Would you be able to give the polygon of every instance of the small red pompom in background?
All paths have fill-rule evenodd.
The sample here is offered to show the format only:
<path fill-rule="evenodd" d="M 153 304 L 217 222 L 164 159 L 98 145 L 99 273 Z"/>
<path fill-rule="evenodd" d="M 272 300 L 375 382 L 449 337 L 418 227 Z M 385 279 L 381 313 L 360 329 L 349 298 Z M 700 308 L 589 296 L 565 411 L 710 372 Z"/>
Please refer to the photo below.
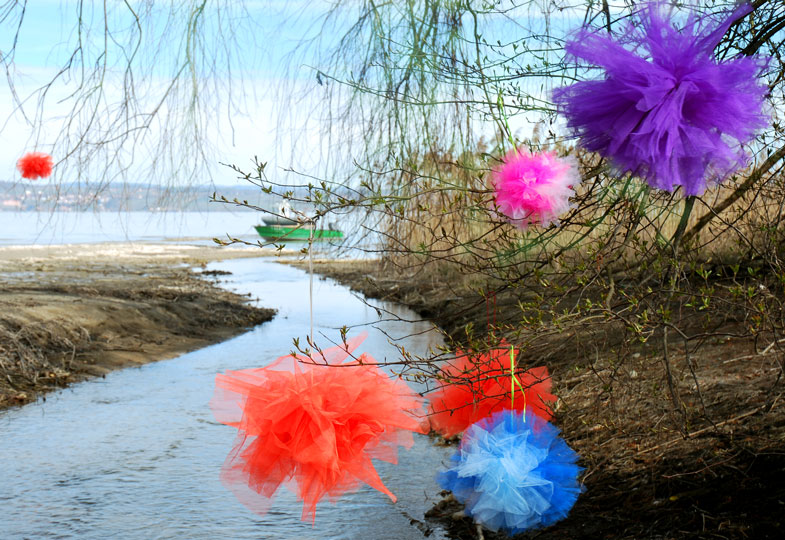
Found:
<path fill-rule="evenodd" d="M 29 152 L 17 161 L 17 166 L 23 178 L 34 180 L 47 177 L 51 175 L 53 167 L 53 161 L 51 156 L 47 154 L 38 152 Z"/>

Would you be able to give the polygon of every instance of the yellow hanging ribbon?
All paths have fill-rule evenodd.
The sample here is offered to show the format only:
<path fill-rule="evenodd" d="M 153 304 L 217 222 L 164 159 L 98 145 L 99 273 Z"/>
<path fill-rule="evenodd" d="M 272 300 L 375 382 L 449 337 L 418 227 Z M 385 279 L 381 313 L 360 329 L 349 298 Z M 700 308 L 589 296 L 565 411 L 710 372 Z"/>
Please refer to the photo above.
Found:
<path fill-rule="evenodd" d="M 514 401 L 515 385 L 517 384 L 520 389 L 524 399 L 524 404 L 523 411 L 524 417 L 526 412 L 526 395 L 523 388 L 522 384 L 516 376 L 515 373 L 515 366 L 514 347 L 515 346 L 511 345 L 510 350 L 510 364 L 511 386 L 511 410 L 514 410 Z"/>

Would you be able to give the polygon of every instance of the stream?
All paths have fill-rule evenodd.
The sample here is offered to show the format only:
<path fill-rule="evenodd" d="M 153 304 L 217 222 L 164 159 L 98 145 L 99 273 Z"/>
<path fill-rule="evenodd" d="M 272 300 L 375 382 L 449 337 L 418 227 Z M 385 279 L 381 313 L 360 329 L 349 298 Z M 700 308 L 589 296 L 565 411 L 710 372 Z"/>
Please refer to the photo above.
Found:
<path fill-rule="evenodd" d="M 0 538 L 159 539 L 169 538 L 340 539 L 446 539 L 446 533 L 436 525 L 424 522 L 423 513 L 439 499 L 435 476 L 452 449 L 433 445 L 428 437 L 416 434 L 413 449 L 400 449 L 398 466 L 376 461 L 381 478 L 399 500 L 394 505 L 386 496 L 366 486 L 333 504 L 326 500 L 317 507 L 315 526 L 300 520 L 302 504 L 283 487 L 265 517 L 250 512 L 219 481 L 219 471 L 234 441 L 236 429 L 215 422 L 208 405 L 213 393 L 215 373 L 261 366 L 291 352 L 294 336 L 304 343 L 309 326 L 308 275 L 303 271 L 265 259 L 239 259 L 209 264 L 208 269 L 232 272 L 220 278 L 225 286 L 258 299 L 258 305 L 279 309 L 275 319 L 233 339 L 169 360 L 113 372 L 102 378 L 79 383 L 23 407 L 0 412 Z M 398 353 L 387 337 L 405 337 L 401 343 L 413 353 L 423 354 L 440 339 L 429 323 L 379 319 L 378 312 L 341 285 L 315 277 L 314 282 L 314 318 L 317 343 L 327 346 L 340 339 L 339 326 L 365 325 L 349 331 L 351 337 L 366 328 L 370 334 L 357 353 L 368 352 L 377 360 L 397 361 Z M 381 302 L 368 302 L 397 314 L 401 319 L 416 321 L 419 317 L 405 308 Z"/>

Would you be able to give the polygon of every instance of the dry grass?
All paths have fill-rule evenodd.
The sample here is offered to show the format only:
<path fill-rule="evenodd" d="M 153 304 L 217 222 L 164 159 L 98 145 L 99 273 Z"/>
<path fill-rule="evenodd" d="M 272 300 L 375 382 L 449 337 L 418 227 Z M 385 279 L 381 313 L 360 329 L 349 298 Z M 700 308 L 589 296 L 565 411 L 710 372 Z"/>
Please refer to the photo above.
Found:
<path fill-rule="evenodd" d="M 509 266 L 550 264 L 556 257 L 558 263 L 573 266 L 610 260 L 629 266 L 655 257 L 671 243 L 684 213 L 685 200 L 676 195 L 649 190 L 637 179 L 612 180 L 591 157 L 582 156 L 584 176 L 589 178 L 578 190 L 573 211 L 563 218 L 560 227 L 544 230 L 535 228 L 522 232 L 507 224 L 492 211 L 492 194 L 481 175 L 454 177 L 460 169 L 453 162 L 452 167 L 443 167 L 439 174 L 452 178 L 447 184 L 438 182 L 436 178 L 412 176 L 404 180 L 406 197 L 386 210 L 383 254 L 399 266 L 410 269 L 422 264 L 435 262 L 453 265 L 470 273 L 479 272 L 509 280 Z M 777 232 L 782 221 L 785 187 L 778 169 L 764 176 L 757 185 L 715 216 L 713 209 L 733 194 L 752 171 L 742 171 L 734 178 L 710 189 L 696 201 L 687 221 L 684 237 L 690 241 L 684 246 L 693 260 L 731 264 L 760 253 L 778 252 L 782 235 Z M 707 216 L 713 216 L 711 224 L 695 229 Z"/>

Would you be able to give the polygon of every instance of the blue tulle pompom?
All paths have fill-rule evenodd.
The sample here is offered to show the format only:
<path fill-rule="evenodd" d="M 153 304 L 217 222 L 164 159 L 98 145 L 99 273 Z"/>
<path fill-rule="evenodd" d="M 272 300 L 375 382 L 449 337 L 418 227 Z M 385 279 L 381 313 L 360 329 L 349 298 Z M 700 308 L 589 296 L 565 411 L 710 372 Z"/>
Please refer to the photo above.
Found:
<path fill-rule="evenodd" d="M 575 464 L 579 456 L 558 436 L 559 429 L 535 415 L 518 411 L 502 410 L 470 426 L 463 436 L 459 449 L 451 458 L 451 465 L 448 470 L 439 474 L 438 481 L 443 488 L 452 491 L 457 500 L 465 504 L 467 513 L 478 523 L 493 531 L 503 530 L 513 535 L 526 530 L 550 525 L 566 517 L 584 487 L 577 480 L 582 468 Z"/>

